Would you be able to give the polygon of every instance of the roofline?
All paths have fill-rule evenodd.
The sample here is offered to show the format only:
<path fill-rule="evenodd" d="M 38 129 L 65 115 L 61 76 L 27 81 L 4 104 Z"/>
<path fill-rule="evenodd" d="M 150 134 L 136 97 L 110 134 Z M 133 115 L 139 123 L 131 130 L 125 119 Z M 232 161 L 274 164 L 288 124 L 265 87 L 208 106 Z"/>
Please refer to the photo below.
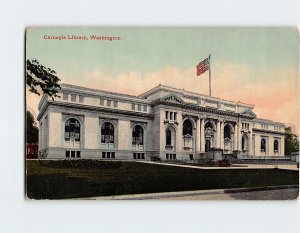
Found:
<path fill-rule="evenodd" d="M 126 99 L 128 100 L 132 100 L 144 103 L 148 103 L 148 105 L 151 101 L 141 98 L 137 96 L 126 94 L 115 92 L 107 91 L 99 89 L 90 88 L 76 85 L 64 83 L 62 83 L 61 86 L 61 90 L 64 91 L 68 91 L 68 89 L 70 89 L 79 91 L 92 92 L 90 93 L 86 93 L 84 94 L 99 95 L 103 94 L 108 95 L 110 95 L 116 97 L 128 98 Z"/>
<path fill-rule="evenodd" d="M 203 94 L 201 94 L 185 90 L 186 89 L 181 89 L 159 84 L 148 91 L 144 93 L 139 95 L 138 97 L 143 98 L 148 97 L 152 93 L 157 90 L 161 89 L 162 90 L 174 90 L 181 93 L 189 94 L 194 95 L 198 97 L 204 97 L 210 99 L 216 100 L 220 100 L 226 102 L 237 105 L 245 106 L 250 108 L 253 109 L 255 105 L 253 104 L 249 104 L 238 101 L 238 102 L 230 100 L 223 99 L 218 97 L 214 97 Z"/>
<path fill-rule="evenodd" d="M 261 123 L 266 123 L 281 124 L 283 126 L 285 126 L 285 124 L 281 122 L 274 121 L 267 119 L 259 118 L 255 118 L 255 121 Z"/>

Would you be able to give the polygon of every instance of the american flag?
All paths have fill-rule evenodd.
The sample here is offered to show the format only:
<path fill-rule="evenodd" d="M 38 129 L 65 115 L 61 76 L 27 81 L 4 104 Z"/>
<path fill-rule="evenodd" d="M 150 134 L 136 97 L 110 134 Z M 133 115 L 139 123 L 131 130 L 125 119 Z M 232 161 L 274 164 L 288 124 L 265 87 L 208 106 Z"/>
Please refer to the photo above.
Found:
<path fill-rule="evenodd" d="M 208 70 L 209 70 L 210 66 L 210 55 L 209 57 L 200 62 L 196 67 L 197 69 L 197 76 L 198 76 L 204 73 Z"/>

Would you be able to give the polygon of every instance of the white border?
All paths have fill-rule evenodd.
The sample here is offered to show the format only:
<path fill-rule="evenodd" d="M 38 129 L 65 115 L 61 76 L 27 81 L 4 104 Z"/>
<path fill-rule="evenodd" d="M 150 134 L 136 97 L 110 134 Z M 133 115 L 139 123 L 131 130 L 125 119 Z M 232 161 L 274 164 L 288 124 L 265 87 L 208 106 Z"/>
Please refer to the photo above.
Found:
<path fill-rule="evenodd" d="M 298 26 L 300 21 L 300 0 L 251 0 L 246 1 L 238 0 L 223 1 L 219 0 L 194 1 L 168 0 L 141 1 L 137 0 L 114 0 L 108 1 L 90 0 L 64 0 L 40 1 L 34 0 L 20 1 L 10 0 L 2 2 L 0 10 L 0 22 L 1 26 L 0 43 L 1 73 L 0 98 L 2 110 L 0 135 L 1 139 L 0 192 L 0 232 L 28 232 L 32 233 L 69 232 L 104 232 L 109 233 L 128 232 L 132 233 L 149 232 L 170 232 L 175 233 L 190 232 L 252 232 L 297 232 L 300 207 L 299 201 L 272 202 L 222 201 L 166 201 L 133 201 L 129 202 L 111 201 L 25 201 L 24 196 L 24 170 L 23 151 L 24 129 L 24 71 L 23 67 L 24 57 L 24 33 L 27 26 L 130 26 Z"/>

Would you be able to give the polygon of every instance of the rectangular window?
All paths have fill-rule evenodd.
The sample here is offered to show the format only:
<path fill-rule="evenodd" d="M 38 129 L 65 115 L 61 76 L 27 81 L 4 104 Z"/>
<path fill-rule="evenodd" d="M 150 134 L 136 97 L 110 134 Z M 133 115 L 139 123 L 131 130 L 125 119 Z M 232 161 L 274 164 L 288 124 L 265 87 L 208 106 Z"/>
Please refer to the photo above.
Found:
<path fill-rule="evenodd" d="M 71 151 L 71 158 L 75 158 L 75 151 Z"/>
<path fill-rule="evenodd" d="M 79 102 L 82 103 L 84 102 L 84 96 L 80 95 L 79 96 Z"/>
<path fill-rule="evenodd" d="M 110 152 L 107 152 L 107 158 L 110 158 Z"/>
<path fill-rule="evenodd" d="M 140 154 L 142 155 L 142 159 L 145 159 L 145 157 L 144 153 Z"/>
<path fill-rule="evenodd" d="M 79 158 L 81 158 L 81 154 L 80 151 L 77 151 L 76 153 L 76 157 Z"/>
<path fill-rule="evenodd" d="M 106 158 L 106 152 L 102 152 L 102 158 Z"/>
<path fill-rule="evenodd" d="M 118 106 L 118 101 L 114 101 L 113 104 L 116 109 Z"/>
<path fill-rule="evenodd" d="M 173 154 L 173 159 L 176 159 L 176 154 Z"/>
<path fill-rule="evenodd" d="M 174 112 L 174 119 L 176 122 L 177 118 L 177 114 L 178 113 Z"/>
<path fill-rule="evenodd" d="M 136 153 L 133 153 L 133 158 L 136 159 Z"/>
<path fill-rule="evenodd" d="M 115 152 L 111 152 L 111 158 L 115 158 Z"/>
<path fill-rule="evenodd" d="M 76 102 L 76 94 L 71 94 L 71 100 L 72 102 Z"/>
<path fill-rule="evenodd" d="M 173 120 L 173 112 L 170 112 L 170 120 Z"/>
<path fill-rule="evenodd" d="M 138 111 L 141 111 L 141 106 L 142 105 L 138 104 Z"/>
<path fill-rule="evenodd" d="M 168 111 L 166 111 L 165 114 L 165 119 L 168 120 Z"/>
<path fill-rule="evenodd" d="M 169 159 L 169 154 L 166 154 L 166 159 Z"/>
<path fill-rule="evenodd" d="M 67 93 L 63 93 L 63 100 L 68 101 L 68 94 Z"/>
<path fill-rule="evenodd" d="M 133 102 L 131 106 L 133 107 L 130 109 L 135 110 L 135 104 Z"/>
<path fill-rule="evenodd" d="M 146 112 L 147 112 L 147 105 L 143 105 L 143 111 Z"/>
<path fill-rule="evenodd" d="M 66 151 L 66 158 L 70 158 L 70 151 Z"/>
<path fill-rule="evenodd" d="M 111 105 L 111 100 L 107 100 L 107 106 L 110 107 Z"/>
<path fill-rule="evenodd" d="M 100 106 L 104 106 L 104 99 L 100 99 Z"/>

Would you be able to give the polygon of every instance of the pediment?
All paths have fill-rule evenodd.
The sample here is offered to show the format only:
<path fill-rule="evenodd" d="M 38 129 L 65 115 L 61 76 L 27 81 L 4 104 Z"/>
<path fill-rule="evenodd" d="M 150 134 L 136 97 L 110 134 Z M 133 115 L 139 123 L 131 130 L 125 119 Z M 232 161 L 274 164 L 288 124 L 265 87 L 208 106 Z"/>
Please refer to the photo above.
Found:
<path fill-rule="evenodd" d="M 163 101 L 166 102 L 172 103 L 183 104 L 185 103 L 180 97 L 175 94 L 172 94 L 168 95 L 162 98 Z"/>
<path fill-rule="evenodd" d="M 252 111 L 248 109 L 244 111 L 241 113 L 241 115 L 251 117 L 256 118 L 256 114 Z"/>

